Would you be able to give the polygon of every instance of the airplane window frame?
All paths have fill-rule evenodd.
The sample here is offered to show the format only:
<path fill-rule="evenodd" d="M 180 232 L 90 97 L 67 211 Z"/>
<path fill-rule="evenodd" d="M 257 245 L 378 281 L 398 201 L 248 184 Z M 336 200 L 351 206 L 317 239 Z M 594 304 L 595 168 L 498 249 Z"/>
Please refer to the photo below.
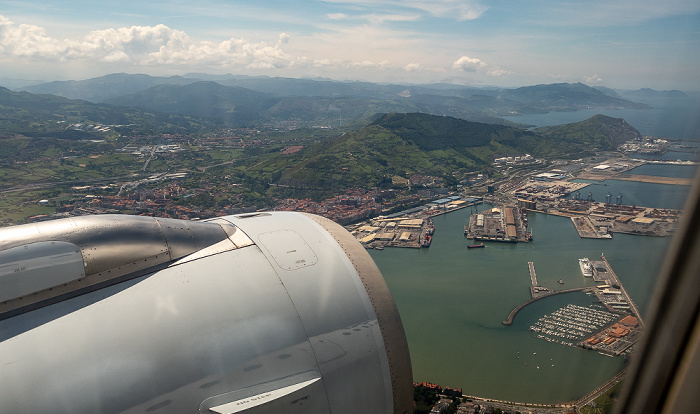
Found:
<path fill-rule="evenodd" d="M 700 362 L 700 267 L 700 172 L 696 175 L 686 201 L 680 227 L 668 250 L 651 304 L 645 338 L 624 381 L 623 395 L 613 408 L 615 413 L 675 413 L 696 412 L 700 404 Z"/>

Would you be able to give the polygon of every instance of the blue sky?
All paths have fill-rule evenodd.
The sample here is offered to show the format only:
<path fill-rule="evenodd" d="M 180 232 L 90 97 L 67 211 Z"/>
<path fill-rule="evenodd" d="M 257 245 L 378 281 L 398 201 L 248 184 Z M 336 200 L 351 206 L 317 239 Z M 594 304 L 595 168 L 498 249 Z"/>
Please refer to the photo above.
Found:
<path fill-rule="evenodd" d="M 193 72 L 300 77 L 321 77 L 342 80 L 413 83 L 446 82 L 473 85 L 519 86 L 560 82 L 578 82 L 624 89 L 642 88 L 700 90 L 700 3 L 696 0 L 466 0 L 412 0 L 238 1 L 210 0 L 188 1 L 129 0 L 75 1 L 18 0 L 0 2 L 0 77 L 49 80 L 83 79 L 116 72 L 180 75 Z"/>

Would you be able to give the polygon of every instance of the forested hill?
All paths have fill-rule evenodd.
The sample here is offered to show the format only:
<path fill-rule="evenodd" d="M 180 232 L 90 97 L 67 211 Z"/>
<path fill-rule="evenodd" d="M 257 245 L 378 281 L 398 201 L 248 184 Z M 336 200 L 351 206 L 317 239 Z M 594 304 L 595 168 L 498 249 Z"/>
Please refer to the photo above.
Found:
<path fill-rule="evenodd" d="M 394 113 L 381 115 L 372 123 L 387 129 L 416 145 L 423 150 L 428 151 L 443 149 L 460 149 L 474 147 L 487 146 L 492 140 L 507 137 L 514 141 L 523 136 L 534 135 L 530 132 L 517 128 L 500 125 L 472 122 L 446 116 L 437 116 L 421 113 L 399 114 Z"/>
<path fill-rule="evenodd" d="M 320 188 L 339 189 L 353 186 L 372 187 L 380 185 L 395 176 L 405 177 L 415 173 L 441 177 L 448 183 L 461 173 L 490 169 L 495 158 L 528 154 L 544 158 L 577 158 L 588 154 L 593 155 L 595 150 L 614 150 L 617 141 L 625 137 L 635 138 L 639 133 L 621 119 L 599 116 L 579 123 L 547 128 L 539 132 L 516 128 L 465 121 L 455 118 L 417 113 L 403 114 L 379 114 L 371 124 L 357 131 L 349 132 L 338 138 L 310 146 L 292 155 L 276 154 L 257 164 L 255 169 L 261 174 L 276 171 L 270 178 L 278 184 L 307 188 Z"/>
<path fill-rule="evenodd" d="M 537 152 L 544 156 L 555 156 L 560 152 L 566 152 L 575 151 L 577 147 L 582 151 L 607 151 L 614 150 L 621 144 L 627 141 L 641 139 L 642 135 L 622 118 L 614 118 L 602 115 L 598 115 L 580 122 L 555 126 L 544 127 L 533 130 L 542 138 L 540 142 L 551 146 L 547 149 L 543 148 Z"/>

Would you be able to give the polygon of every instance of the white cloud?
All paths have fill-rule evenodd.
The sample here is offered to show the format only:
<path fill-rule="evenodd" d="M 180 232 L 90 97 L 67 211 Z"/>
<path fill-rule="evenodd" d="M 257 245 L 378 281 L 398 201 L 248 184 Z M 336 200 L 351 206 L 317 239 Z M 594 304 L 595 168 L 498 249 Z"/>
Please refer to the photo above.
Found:
<path fill-rule="evenodd" d="M 6 17 L 0 15 L 0 54 L 13 56 L 35 58 L 55 58 L 66 53 L 67 45 L 57 39 L 53 39 L 47 36 L 45 30 L 40 27 L 26 24 L 16 25 Z"/>
<path fill-rule="evenodd" d="M 595 74 L 591 76 L 584 76 L 584 79 L 586 83 L 590 84 L 594 84 L 603 82 L 603 79 L 596 74 Z"/>
<path fill-rule="evenodd" d="M 284 52 L 281 48 L 288 43 L 290 36 L 285 33 L 279 35 L 276 43 L 272 44 L 265 42 L 250 42 L 242 38 L 233 38 L 217 43 L 206 41 L 195 41 L 184 32 L 161 24 L 154 26 L 134 26 L 93 31 L 79 39 L 58 39 L 48 36 L 43 28 L 24 24 L 18 25 L 0 15 L 0 58 L 22 58 L 65 61 L 92 59 L 106 63 L 128 62 L 140 66 L 198 64 L 228 66 L 237 66 L 250 69 L 289 67 L 295 63 L 295 59 Z"/>
<path fill-rule="evenodd" d="M 476 72 L 485 69 L 488 65 L 479 59 L 477 58 L 471 58 L 467 56 L 463 56 L 453 63 L 452 67 L 456 69 L 460 69 L 469 72 Z"/>
<path fill-rule="evenodd" d="M 487 70 L 487 75 L 495 77 L 514 74 L 516 72 L 514 72 L 510 70 L 504 69 L 498 67 L 494 67 L 492 68 Z"/>
<path fill-rule="evenodd" d="M 96 30 L 66 38 L 54 37 L 42 27 L 15 23 L 0 15 L 0 63 L 8 70 L 37 69 L 47 66 L 36 62 L 51 62 L 52 72 L 74 73 L 80 72 L 103 73 L 107 71 L 134 71 L 150 73 L 181 73 L 185 71 L 198 71 L 214 73 L 234 72 L 275 76 L 327 76 L 344 79 L 358 79 L 380 81 L 419 80 L 429 81 L 448 75 L 452 60 L 444 54 L 435 52 L 434 45 L 419 38 L 409 29 L 399 31 L 371 24 L 331 29 L 309 35 L 297 34 L 292 38 L 288 33 L 266 34 L 267 40 L 263 41 L 234 36 L 220 41 L 196 40 L 184 31 L 164 25 L 119 27 Z M 478 59 L 464 56 L 452 64 L 453 68 L 489 76 L 500 76 L 511 72 L 488 64 Z M 382 15 L 397 20 L 411 20 L 408 15 Z M 365 15 L 354 15 L 350 19 L 367 19 Z"/>
<path fill-rule="evenodd" d="M 423 69 L 423 67 L 421 64 L 417 63 L 408 63 L 404 68 L 407 72 L 411 72 L 416 71 Z"/>
<path fill-rule="evenodd" d="M 452 64 L 452 68 L 461 70 L 472 73 L 483 73 L 489 76 L 495 77 L 512 74 L 515 72 L 492 65 L 490 65 L 477 58 L 472 58 L 468 56 L 462 56 Z"/>

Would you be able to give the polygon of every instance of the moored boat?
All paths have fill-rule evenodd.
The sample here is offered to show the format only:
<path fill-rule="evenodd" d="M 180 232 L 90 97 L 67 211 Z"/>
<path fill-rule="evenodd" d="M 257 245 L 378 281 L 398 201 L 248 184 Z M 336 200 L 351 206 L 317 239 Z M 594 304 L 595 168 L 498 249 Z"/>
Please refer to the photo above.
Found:
<path fill-rule="evenodd" d="M 591 263 L 589 259 L 587 258 L 581 258 L 583 259 L 579 259 L 579 263 L 582 274 L 586 277 L 593 277 L 593 268 Z"/>

